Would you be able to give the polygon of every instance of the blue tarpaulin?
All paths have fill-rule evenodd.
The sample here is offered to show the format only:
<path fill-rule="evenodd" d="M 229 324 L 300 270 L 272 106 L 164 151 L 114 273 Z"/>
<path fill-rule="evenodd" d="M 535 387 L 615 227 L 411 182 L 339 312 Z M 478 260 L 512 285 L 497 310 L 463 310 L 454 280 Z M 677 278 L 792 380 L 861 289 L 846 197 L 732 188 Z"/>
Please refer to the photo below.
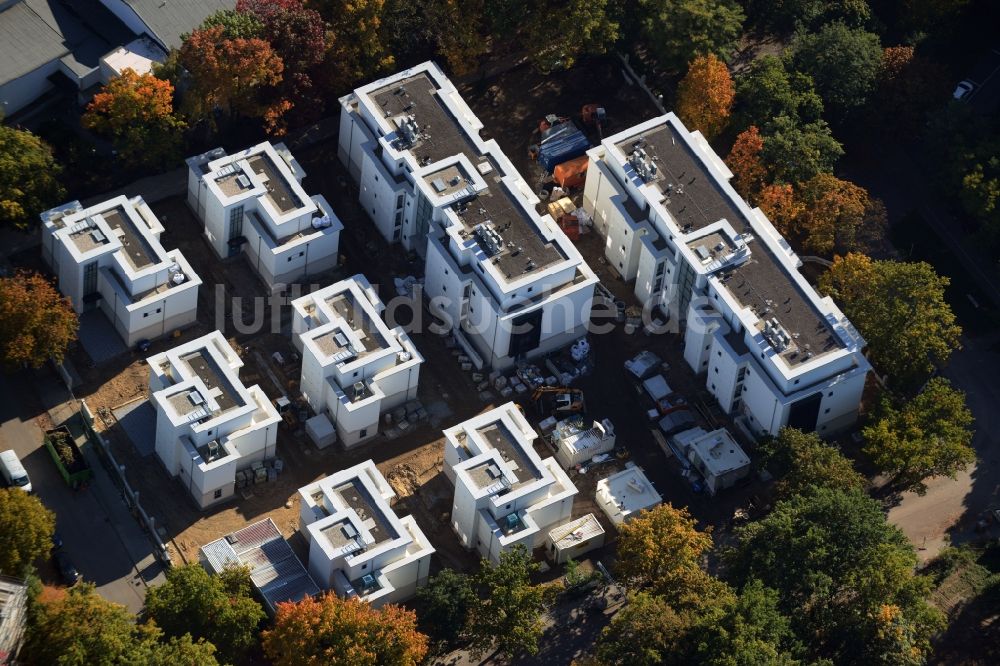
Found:
<path fill-rule="evenodd" d="M 539 149 L 538 160 L 540 164 L 546 171 L 550 172 L 559 164 L 584 154 L 589 149 L 590 144 L 584 133 L 570 123 L 564 123 L 557 128 L 544 139 Z"/>

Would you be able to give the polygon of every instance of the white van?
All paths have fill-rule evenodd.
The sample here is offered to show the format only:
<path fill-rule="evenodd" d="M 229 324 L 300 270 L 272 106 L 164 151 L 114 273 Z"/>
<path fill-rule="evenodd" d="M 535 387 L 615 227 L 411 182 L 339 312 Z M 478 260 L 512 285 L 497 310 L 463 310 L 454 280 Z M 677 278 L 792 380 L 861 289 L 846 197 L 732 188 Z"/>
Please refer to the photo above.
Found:
<path fill-rule="evenodd" d="M 30 493 L 32 489 L 31 483 L 28 475 L 17 455 L 13 450 L 0 452 L 0 472 L 7 484 L 21 489 Z"/>

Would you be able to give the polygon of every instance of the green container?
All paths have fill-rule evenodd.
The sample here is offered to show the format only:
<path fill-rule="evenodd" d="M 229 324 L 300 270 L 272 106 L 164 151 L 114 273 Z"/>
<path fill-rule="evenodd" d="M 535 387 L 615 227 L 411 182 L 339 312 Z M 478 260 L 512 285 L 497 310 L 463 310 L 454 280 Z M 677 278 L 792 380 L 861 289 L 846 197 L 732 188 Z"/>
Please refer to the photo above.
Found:
<path fill-rule="evenodd" d="M 71 487 L 75 489 L 92 477 L 92 471 L 84 458 L 71 433 L 65 425 L 58 428 L 47 431 L 44 437 L 44 443 L 65 482 Z M 57 446 L 60 442 L 65 444 L 72 456 L 72 461 L 67 465 Z"/>

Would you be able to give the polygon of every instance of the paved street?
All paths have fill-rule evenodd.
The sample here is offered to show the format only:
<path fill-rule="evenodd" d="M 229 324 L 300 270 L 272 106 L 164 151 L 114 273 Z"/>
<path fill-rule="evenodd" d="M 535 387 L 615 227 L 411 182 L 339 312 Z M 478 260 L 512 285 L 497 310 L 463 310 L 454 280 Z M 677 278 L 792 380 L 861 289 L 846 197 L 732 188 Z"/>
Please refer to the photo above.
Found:
<path fill-rule="evenodd" d="M 64 542 L 64 547 L 84 579 L 95 583 L 103 597 L 124 605 L 135 613 L 141 609 L 147 584 L 163 578 L 160 565 L 154 560 L 149 542 L 121 500 L 117 489 L 92 452 L 87 457 L 95 471 L 95 478 L 88 488 L 73 492 L 65 485 L 48 453 L 41 444 L 42 433 L 33 420 L 36 415 L 26 408 L 19 394 L 37 379 L 29 374 L 10 377 L 0 376 L 0 450 L 15 449 L 28 471 L 35 493 L 57 516 L 57 529 Z M 54 377 L 40 377 L 35 386 L 43 395 L 58 396 L 58 386 Z"/>

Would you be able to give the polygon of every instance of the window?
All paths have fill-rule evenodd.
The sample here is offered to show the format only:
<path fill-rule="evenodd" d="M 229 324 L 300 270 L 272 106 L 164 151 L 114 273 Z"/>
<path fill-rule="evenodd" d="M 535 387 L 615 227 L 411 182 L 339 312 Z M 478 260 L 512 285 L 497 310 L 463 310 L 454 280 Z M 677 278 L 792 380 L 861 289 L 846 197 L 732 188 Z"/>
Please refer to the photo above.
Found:
<path fill-rule="evenodd" d="M 714 367 L 714 371 L 717 375 L 719 372 L 719 371 L 717 367 L 715 369 Z"/>
<path fill-rule="evenodd" d="M 84 279 L 83 277 L 84 286 L 83 290 L 85 295 L 92 293 L 97 291 L 97 276 L 98 262 L 94 261 L 87 264 L 84 269 Z"/>
<path fill-rule="evenodd" d="M 831 409 L 830 408 L 826 408 L 824 411 L 824 414 L 826 414 L 830 413 Z"/>
<path fill-rule="evenodd" d="M 368 563 L 364 563 L 362 566 L 362 569 L 365 570 L 368 568 Z"/>
<path fill-rule="evenodd" d="M 222 488 L 214 490 L 214 496 L 213 494 L 214 499 L 220 499 L 222 496 Z"/>
<path fill-rule="evenodd" d="M 377 182 L 379 181 L 379 177 L 376 173 L 375 177 L 375 181 Z"/>
<path fill-rule="evenodd" d="M 161 308 L 157 308 L 155 312 L 158 314 L 161 313 Z"/>
<path fill-rule="evenodd" d="M 362 439 L 363 438 L 367 436 L 367 429 L 361 429 L 359 435 Z"/>
<path fill-rule="evenodd" d="M 794 384 L 797 385 L 801 382 L 799 381 L 801 380 L 797 379 L 795 381 L 794 379 Z"/>
<path fill-rule="evenodd" d="M 446 285 L 442 285 L 442 291 L 445 292 L 447 291 L 447 289 Z"/>
<path fill-rule="evenodd" d="M 357 377 L 359 373 L 359 371 L 355 371 L 353 374 L 353 377 Z"/>
<path fill-rule="evenodd" d="M 143 317 L 146 318 L 150 315 L 148 314 L 150 313 L 146 312 L 144 314 L 143 312 Z"/>
<path fill-rule="evenodd" d="M 244 207 L 242 205 L 232 209 L 230 212 L 230 221 L 229 240 L 235 239 L 243 234 Z"/>
<path fill-rule="evenodd" d="M 405 195 L 404 193 L 400 193 L 397 197 L 396 206 L 397 209 L 402 208 L 404 204 Z"/>
<path fill-rule="evenodd" d="M 397 242 L 400 238 L 400 234 L 401 232 L 400 228 L 396 228 L 393 233 L 393 240 Z"/>
<path fill-rule="evenodd" d="M 711 345 L 710 344 L 705 346 L 705 350 L 709 350 Z"/>
<path fill-rule="evenodd" d="M 721 351 L 717 351 L 717 354 L 720 358 L 722 355 Z"/>
<path fill-rule="evenodd" d="M 711 389 L 714 390 L 716 389 L 716 385 L 714 384 L 715 383 L 711 384 Z"/>
<path fill-rule="evenodd" d="M 444 274 L 447 275 L 449 274 L 449 270 L 447 269 L 448 268 L 444 269 Z"/>
<path fill-rule="evenodd" d="M 828 397 L 832 397 L 833 396 L 833 392 L 831 390 L 828 394 Z"/>
<path fill-rule="evenodd" d="M 527 288 L 527 292 L 530 293 L 533 291 L 533 287 L 530 286 Z"/>
<path fill-rule="evenodd" d="M 303 257 L 305 253 L 304 251 L 300 251 L 298 254 L 299 257 Z"/>

